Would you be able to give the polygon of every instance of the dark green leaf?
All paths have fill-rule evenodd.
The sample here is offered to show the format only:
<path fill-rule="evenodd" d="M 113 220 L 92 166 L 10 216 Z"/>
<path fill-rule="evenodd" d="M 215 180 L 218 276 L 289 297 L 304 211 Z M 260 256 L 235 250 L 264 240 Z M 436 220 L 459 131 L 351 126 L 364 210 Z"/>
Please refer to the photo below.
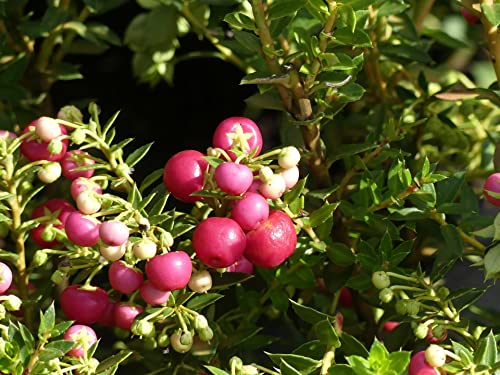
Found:
<path fill-rule="evenodd" d="M 142 192 L 158 180 L 163 176 L 164 170 L 165 169 L 161 168 L 154 171 L 145 177 L 142 182 L 139 190 Z"/>
<path fill-rule="evenodd" d="M 140 161 L 147 153 L 153 144 L 155 142 L 151 142 L 142 146 L 133 152 L 126 158 L 125 163 L 130 167 L 132 167 Z"/>
<path fill-rule="evenodd" d="M 225 371 L 222 370 L 212 366 L 205 365 L 205 368 L 210 371 L 213 375 L 231 375 Z"/>
<path fill-rule="evenodd" d="M 239 12 L 232 12 L 234 13 L 229 13 L 225 15 L 224 20 L 227 23 L 232 27 L 236 29 L 246 29 L 254 31 L 256 30 L 256 26 L 253 20 L 249 17 L 243 13 Z"/>
<path fill-rule="evenodd" d="M 282 354 L 268 353 L 266 352 L 275 365 L 280 365 L 284 361 L 286 362 L 294 368 L 299 371 L 299 373 L 304 375 L 309 374 L 315 370 L 319 367 L 321 362 L 308 357 L 302 356 L 295 354 Z"/>
<path fill-rule="evenodd" d="M 341 344 L 337 333 L 335 329 L 330 320 L 327 319 L 320 321 L 314 325 L 314 330 L 319 340 L 324 344 L 328 346 L 332 346 L 336 348 L 339 348 Z"/>
<path fill-rule="evenodd" d="M 432 62 L 432 59 L 427 52 L 426 52 L 421 48 L 414 46 L 406 44 L 379 44 L 379 50 L 382 54 L 387 56 L 397 61 L 404 63 L 411 63 L 418 62 L 426 64 Z"/>
<path fill-rule="evenodd" d="M 40 312 L 40 322 L 38 330 L 38 336 L 40 339 L 45 338 L 47 334 L 51 335 L 50 334 L 53 329 L 55 325 L 55 312 L 54 303 L 52 303 L 46 310 L 44 313 Z"/>
<path fill-rule="evenodd" d="M 314 228 L 325 222 L 327 219 L 331 217 L 338 206 L 339 206 L 340 202 L 336 202 L 334 203 L 326 203 L 320 208 L 312 212 L 310 216 L 310 225 Z"/>
<path fill-rule="evenodd" d="M 294 301 L 290 300 L 293 309 L 298 316 L 303 320 L 309 323 L 314 324 L 320 321 L 327 319 L 333 319 L 335 318 L 326 314 L 314 309 L 310 307 L 305 306 Z"/>
<path fill-rule="evenodd" d="M 272 20 L 288 16 L 292 16 L 300 9 L 304 6 L 304 2 L 301 0 L 281 0 L 276 2 L 272 2 L 269 8 L 268 13 L 269 20 Z"/>
<path fill-rule="evenodd" d="M 355 337 L 350 335 L 345 332 L 344 331 L 340 337 L 341 343 L 341 349 L 344 355 L 345 356 L 354 355 L 358 355 L 364 357 L 368 357 L 369 353 L 362 343 Z"/>
<path fill-rule="evenodd" d="M 343 364 L 336 364 L 334 365 L 328 369 L 328 374 L 331 375 L 358 375 L 349 365 Z"/>
<path fill-rule="evenodd" d="M 200 310 L 212 304 L 216 301 L 223 297 L 223 295 L 222 294 L 212 293 L 207 293 L 205 294 L 197 295 L 188 302 L 186 306 L 191 309 L 195 310 L 196 311 Z"/>
<path fill-rule="evenodd" d="M 343 243 L 339 242 L 335 242 L 327 248 L 327 254 L 330 260 L 334 263 L 340 266 L 346 267 L 352 265 L 356 261 L 356 257 L 354 253 Z"/>
<path fill-rule="evenodd" d="M 458 39 L 454 38 L 442 30 L 438 29 L 431 29 L 424 26 L 422 34 L 430 37 L 439 43 L 447 47 L 455 49 L 467 48 L 467 44 Z"/>
<path fill-rule="evenodd" d="M 134 351 L 126 350 L 122 350 L 116 354 L 112 355 L 101 361 L 96 370 L 96 373 L 99 374 L 121 363 L 127 359 L 133 352 Z"/>

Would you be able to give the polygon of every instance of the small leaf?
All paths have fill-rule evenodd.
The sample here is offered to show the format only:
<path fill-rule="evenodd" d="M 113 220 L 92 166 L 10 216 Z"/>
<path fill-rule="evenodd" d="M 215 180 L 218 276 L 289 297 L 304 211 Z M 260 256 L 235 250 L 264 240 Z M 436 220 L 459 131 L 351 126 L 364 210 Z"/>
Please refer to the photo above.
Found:
<path fill-rule="evenodd" d="M 132 167 L 140 161 L 147 153 L 153 144 L 155 142 L 151 142 L 142 146 L 133 152 L 126 158 L 125 162 L 128 166 Z"/>
<path fill-rule="evenodd" d="M 486 280 L 500 277 L 500 242 L 493 247 L 489 249 L 484 258 L 485 278 Z"/>
<path fill-rule="evenodd" d="M 310 216 L 310 225 L 314 228 L 325 222 L 327 219 L 331 217 L 333 213 L 336 209 L 339 206 L 340 202 L 337 202 L 333 203 L 326 203 L 320 208 L 314 211 Z"/>
<path fill-rule="evenodd" d="M 481 364 L 489 366 L 493 366 L 497 362 L 498 358 L 496 341 L 495 336 L 491 330 L 488 335 L 480 340 L 477 348 L 474 354 L 474 364 Z"/>
<path fill-rule="evenodd" d="M 196 296 L 190 300 L 189 301 L 186 306 L 187 307 L 189 308 L 197 311 L 202 309 L 212 304 L 216 301 L 224 297 L 222 294 L 212 293 L 208 293 Z"/>
<path fill-rule="evenodd" d="M 320 366 L 321 362 L 317 360 L 303 356 L 295 354 L 282 354 L 266 353 L 274 363 L 274 364 L 279 365 L 284 361 L 294 368 L 300 371 L 301 374 L 309 374 L 315 370 Z"/>
<path fill-rule="evenodd" d="M 334 263 L 338 265 L 343 267 L 347 267 L 351 265 L 356 261 L 356 257 L 354 253 L 343 243 L 339 242 L 335 242 L 329 246 L 327 250 L 327 255 L 330 260 Z"/>
<path fill-rule="evenodd" d="M 212 366 L 205 365 L 204 367 L 208 370 L 214 375 L 231 375 L 225 371 Z"/>
<path fill-rule="evenodd" d="M 142 182 L 139 189 L 141 193 L 155 182 L 161 178 L 163 176 L 164 170 L 165 169 L 161 168 L 154 171 L 145 177 Z"/>
<path fill-rule="evenodd" d="M 348 365 L 344 364 L 336 364 L 334 365 L 328 369 L 328 374 L 331 375 L 357 375 L 355 371 Z"/>
<path fill-rule="evenodd" d="M 279 0 L 281 1 L 272 2 L 268 10 L 268 14 L 269 20 L 274 20 L 283 17 L 289 16 L 293 16 L 299 9 L 303 8 L 304 4 L 303 0 Z"/>
<path fill-rule="evenodd" d="M 305 306 L 294 301 L 290 299 L 291 304 L 292 302 L 292 307 L 296 314 L 303 320 L 309 323 L 314 324 L 326 319 L 335 319 L 333 317 L 321 312 L 310 307 Z"/>
<path fill-rule="evenodd" d="M 120 352 L 109 357 L 100 362 L 96 370 L 97 374 L 101 373 L 108 369 L 113 367 L 121 363 L 127 359 L 131 354 L 132 356 L 133 351 L 127 350 L 121 350 Z"/>
<path fill-rule="evenodd" d="M 38 330 L 38 337 L 41 339 L 47 336 L 47 334 L 51 335 L 50 334 L 53 329 L 55 325 L 55 312 L 54 303 L 53 303 L 46 309 L 47 310 L 43 313 L 40 312 L 40 322 Z"/>
<path fill-rule="evenodd" d="M 314 325 L 314 329 L 317 336 L 320 341 L 321 342 L 328 346 L 332 346 L 338 349 L 341 345 L 340 340 L 338 335 L 330 320 L 327 319 L 320 321 Z"/>
<path fill-rule="evenodd" d="M 481 3 L 481 8 L 484 14 L 488 20 L 492 25 L 492 26 L 497 27 L 500 25 L 500 4 L 496 3 L 493 4 Z"/>

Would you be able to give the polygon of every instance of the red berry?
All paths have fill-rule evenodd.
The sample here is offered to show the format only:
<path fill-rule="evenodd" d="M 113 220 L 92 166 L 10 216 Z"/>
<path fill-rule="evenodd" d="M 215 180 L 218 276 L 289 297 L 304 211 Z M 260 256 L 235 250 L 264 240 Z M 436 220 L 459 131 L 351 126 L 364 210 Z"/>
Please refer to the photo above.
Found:
<path fill-rule="evenodd" d="M 447 338 L 448 334 L 447 330 L 439 326 L 433 329 L 429 328 L 426 336 L 425 339 L 428 343 L 435 344 L 443 342 Z M 439 336 L 435 336 L 437 335 L 435 331 L 438 331 Z"/>
<path fill-rule="evenodd" d="M 205 155 L 198 151 L 194 150 L 184 150 L 173 155 L 165 164 L 163 178 L 163 182 L 168 191 L 176 198 L 184 202 L 191 203 L 202 199 L 200 197 L 191 195 L 194 191 L 203 190 L 204 174 L 208 164 L 204 157 Z"/>
<path fill-rule="evenodd" d="M 63 228 L 68 217 L 71 213 L 76 211 L 72 204 L 63 199 L 55 198 L 47 201 L 36 207 L 33 211 L 31 217 L 33 219 L 51 214 L 59 211 L 57 219 L 61 222 L 53 225 L 56 228 Z M 50 241 L 44 241 L 42 238 L 42 233 L 45 229 L 46 225 L 42 224 L 31 230 L 30 234 L 35 243 L 42 248 L 50 248 L 60 243 L 56 240 Z"/>
<path fill-rule="evenodd" d="M 113 327 L 114 325 L 114 311 L 117 304 L 117 302 L 116 301 L 108 300 L 107 306 L 102 314 L 99 318 L 96 323 L 106 327 Z"/>
<path fill-rule="evenodd" d="M 65 153 L 67 149 L 68 145 L 68 139 L 61 139 L 62 147 L 60 152 L 52 154 L 49 151 L 49 146 L 50 142 L 45 142 L 39 139 L 32 139 L 32 137 L 28 137 L 22 141 L 20 148 L 22 153 L 29 161 L 46 160 L 53 161 L 57 161 L 61 159 Z M 22 134 L 24 134 L 33 129 L 34 124 L 36 120 L 28 126 L 23 129 Z M 61 132 L 63 135 L 67 134 L 66 128 L 60 124 Z"/>
<path fill-rule="evenodd" d="M 99 221 L 91 216 L 86 216 L 76 210 L 70 214 L 66 220 L 65 226 L 65 230 L 69 240 L 75 244 L 81 246 L 93 246 L 97 244 L 99 239 Z"/>
<path fill-rule="evenodd" d="M 351 291 L 348 288 L 344 287 L 343 287 L 340 292 L 339 301 L 339 305 L 343 307 L 352 307 L 353 305 L 353 299 Z"/>
<path fill-rule="evenodd" d="M 223 268 L 232 264 L 242 256 L 245 249 L 246 243 L 245 233 L 238 223 L 233 219 L 222 217 L 209 217 L 198 224 L 193 233 L 192 240 L 192 244 L 198 258 L 207 266 L 217 268 Z"/>
<path fill-rule="evenodd" d="M 145 310 L 140 306 L 132 306 L 125 303 L 118 303 L 115 308 L 114 313 L 114 317 L 115 325 L 125 330 L 130 331 L 132 325 L 136 316 L 143 312 Z"/>
<path fill-rule="evenodd" d="M 76 200 L 79 194 L 84 191 L 87 190 L 91 190 L 98 194 L 102 194 L 102 188 L 96 183 L 89 179 L 82 177 L 78 177 L 72 181 L 70 188 L 73 199 Z"/>
<path fill-rule="evenodd" d="M 264 268 L 271 268 L 279 265 L 292 255 L 296 247 L 297 241 L 297 236 L 294 224 L 288 215 L 278 209 L 271 211 L 267 220 L 263 222 L 255 229 L 246 234 L 247 242 L 244 254 L 245 257 L 256 266 Z"/>
<path fill-rule="evenodd" d="M 390 332 L 396 328 L 398 325 L 399 327 L 400 322 L 394 321 L 385 321 L 382 328 L 384 332 Z"/>
<path fill-rule="evenodd" d="M 12 282 L 12 272 L 10 268 L 4 263 L 0 261 L 0 294 L 2 294 L 8 290 L 11 286 Z"/>
<path fill-rule="evenodd" d="M 170 291 L 165 291 L 155 288 L 150 281 L 146 280 L 141 286 L 139 290 L 140 295 L 146 303 L 152 306 L 162 305 L 167 302 L 170 296 Z"/>
<path fill-rule="evenodd" d="M 469 24 L 473 25 L 478 23 L 480 18 L 471 12 L 471 11 L 464 7 L 461 8 L 461 13 L 463 17 Z"/>
<path fill-rule="evenodd" d="M 267 219 L 269 215 L 269 205 L 266 199 L 261 194 L 250 192 L 246 192 L 240 200 L 234 202 L 231 212 L 231 218 L 239 224 L 243 230 L 248 231 L 256 228 L 259 224 Z"/>
<path fill-rule="evenodd" d="M 245 117 L 229 117 L 221 122 L 214 131 L 212 142 L 214 147 L 223 149 L 228 152 L 228 153 L 233 160 L 237 159 L 235 153 L 230 151 L 232 149 L 237 149 L 249 154 L 254 148 L 256 151 L 255 155 L 259 154 L 262 148 L 263 143 L 261 131 L 256 123 L 250 119 Z"/>
<path fill-rule="evenodd" d="M 84 357 L 85 354 L 92 345 L 97 342 L 97 336 L 95 332 L 91 327 L 84 325 L 76 324 L 68 328 L 64 335 L 64 340 L 73 341 L 76 346 L 69 351 L 66 355 L 77 357 Z"/>
<path fill-rule="evenodd" d="M 165 291 L 170 291 L 184 288 L 188 283 L 192 273 L 192 266 L 191 259 L 187 253 L 181 250 L 179 251 L 174 251 L 155 256 L 147 262 L 145 269 L 148 280 L 158 289 Z"/>
<path fill-rule="evenodd" d="M 90 158 L 88 153 L 81 150 L 73 150 L 66 152 L 60 161 L 62 168 L 62 173 L 66 178 L 70 180 L 74 180 L 80 177 L 89 178 L 93 175 L 95 170 L 91 169 L 87 170 L 72 170 L 76 168 L 90 165 L 95 164 L 94 160 Z"/>
<path fill-rule="evenodd" d="M 492 204 L 496 206 L 500 207 L 500 198 L 496 198 L 490 195 L 488 191 L 495 193 L 500 194 L 500 172 L 499 172 L 491 174 L 487 179 L 486 179 L 483 190 L 484 195 L 487 200 Z"/>
<path fill-rule="evenodd" d="M 243 164 L 231 162 L 224 162 L 216 167 L 214 174 L 214 178 L 217 185 L 223 192 L 233 195 L 240 195 L 247 191 L 253 181 L 253 174 L 250 168 Z"/>
<path fill-rule="evenodd" d="M 108 278 L 112 288 L 120 292 L 125 294 L 129 294 L 135 291 L 140 287 L 143 282 L 143 276 L 142 272 L 138 269 L 128 266 L 125 262 L 121 261 L 116 261 L 111 264 L 108 270 Z"/>
<path fill-rule="evenodd" d="M 128 240 L 129 234 L 129 230 L 127 226 L 123 222 L 116 220 L 110 220 L 102 223 L 99 228 L 99 234 L 100 238 L 106 245 L 113 246 L 119 246 L 124 244 Z"/>
<path fill-rule="evenodd" d="M 61 307 L 68 320 L 75 320 L 76 323 L 85 324 L 92 324 L 98 321 L 108 306 L 108 297 L 105 291 L 100 288 L 82 289 L 80 284 L 75 284 L 67 287 L 65 289 L 61 294 L 60 299 Z"/>
<path fill-rule="evenodd" d="M 249 275 L 253 274 L 254 265 L 246 258 L 243 255 L 242 257 L 232 264 L 226 268 L 226 272 L 235 272 L 249 274 Z"/>
<path fill-rule="evenodd" d="M 438 375 L 440 374 L 438 370 L 427 363 L 425 359 L 425 351 L 421 351 L 414 354 L 411 358 L 410 363 L 408 369 L 408 375 Z"/>

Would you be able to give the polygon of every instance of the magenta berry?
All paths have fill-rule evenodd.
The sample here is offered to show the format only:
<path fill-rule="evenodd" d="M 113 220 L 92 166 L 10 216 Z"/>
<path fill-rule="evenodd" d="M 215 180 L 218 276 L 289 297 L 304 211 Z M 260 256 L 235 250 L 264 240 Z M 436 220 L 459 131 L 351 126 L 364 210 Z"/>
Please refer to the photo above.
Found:
<path fill-rule="evenodd" d="M 61 307 L 67 319 L 72 320 L 80 324 L 92 324 L 98 321 L 108 306 L 108 298 L 107 294 L 103 289 L 96 287 L 83 288 L 78 283 L 65 288 L 60 297 L 60 301 Z"/>
<path fill-rule="evenodd" d="M 68 329 L 64 334 L 64 340 L 68 340 L 74 342 L 76 346 L 69 351 L 66 355 L 77 357 L 83 357 L 87 351 L 93 344 L 97 342 L 97 336 L 94 330 L 90 327 L 86 325 L 76 324 L 68 328 Z"/>
<path fill-rule="evenodd" d="M 12 277 L 13 277 L 11 269 L 5 263 L 1 262 L 0 263 L 0 294 L 2 294 L 8 290 L 11 286 L 12 282 Z"/>
<path fill-rule="evenodd" d="M 255 155 L 259 154 L 262 148 L 263 143 L 261 131 L 256 123 L 250 119 L 245 117 L 238 117 L 237 116 L 227 118 L 220 123 L 215 130 L 212 141 L 213 147 L 225 149 L 234 161 L 236 159 L 236 155 L 230 150 L 237 149 L 247 153 L 249 153 L 256 149 Z"/>
<path fill-rule="evenodd" d="M 245 257 L 256 266 L 266 268 L 271 268 L 279 265 L 292 255 L 295 249 L 297 241 L 297 236 L 294 224 L 287 214 L 279 210 L 271 211 L 267 220 L 263 222 L 255 229 L 246 234 L 247 242 L 244 254 Z"/>
<path fill-rule="evenodd" d="M 49 153 L 49 146 L 50 142 L 45 142 L 38 139 L 32 139 L 32 137 L 28 137 L 22 141 L 20 148 L 23 155 L 30 161 L 44 160 L 53 161 L 57 161 L 61 159 L 65 153 L 67 149 L 68 145 L 68 140 L 63 138 L 61 141 L 62 147 L 60 151 L 56 153 Z M 33 123 L 26 127 L 25 127 L 21 134 L 24 134 L 33 129 Z M 67 134 L 66 128 L 64 126 L 60 125 L 61 132 L 63 135 Z"/>
<path fill-rule="evenodd" d="M 74 180 L 79 177 L 90 178 L 94 173 L 94 169 L 84 170 L 73 170 L 76 168 L 95 164 L 94 160 L 90 158 L 88 153 L 81 150 L 72 150 L 66 152 L 60 161 L 62 168 L 62 173 L 66 178 L 70 180 Z"/>
<path fill-rule="evenodd" d="M 161 255 L 154 256 L 147 263 L 145 269 L 148 280 L 157 288 L 164 291 L 170 291 L 184 288 L 188 283 L 192 273 L 192 266 L 191 259 L 187 253 L 181 250 L 169 252 Z"/>
<path fill-rule="evenodd" d="M 114 317 L 115 325 L 123 329 L 123 330 L 130 331 L 132 325 L 136 316 L 143 312 L 145 310 L 140 306 L 135 306 L 129 305 L 125 303 L 118 303 L 115 308 L 114 313 Z"/>
<path fill-rule="evenodd" d="M 124 244 L 128 240 L 129 234 L 129 230 L 127 226 L 123 222 L 116 220 L 110 220 L 102 223 L 99 228 L 99 234 L 101 241 L 110 246 L 119 246 Z"/>
<path fill-rule="evenodd" d="M 410 363 L 408 369 L 408 375 L 440 375 L 439 371 L 434 367 L 433 367 L 426 361 L 425 356 L 425 351 L 421 351 L 414 354 L 411 358 Z"/>
<path fill-rule="evenodd" d="M 114 311 L 116 307 L 117 303 L 117 302 L 112 300 L 108 300 L 108 302 L 104 311 L 97 321 L 96 323 L 102 326 L 107 327 L 113 327 L 114 325 Z"/>
<path fill-rule="evenodd" d="M 238 223 L 233 219 L 222 217 L 209 217 L 198 224 L 193 233 L 192 244 L 198 258 L 207 266 L 217 268 L 221 268 L 229 266 L 241 257 L 245 249 L 246 243 L 245 233 Z"/>
<path fill-rule="evenodd" d="M 154 287 L 150 281 L 146 280 L 140 287 L 139 292 L 143 300 L 148 304 L 152 306 L 156 306 L 161 305 L 167 302 L 170 296 L 170 291 L 164 291 Z"/>
<path fill-rule="evenodd" d="M 243 164 L 231 162 L 224 162 L 217 166 L 214 173 L 214 178 L 217 185 L 223 192 L 233 195 L 240 195 L 247 191 L 253 181 L 253 174 L 250 168 Z"/>
<path fill-rule="evenodd" d="M 108 270 L 108 278 L 112 288 L 120 292 L 125 294 L 129 294 L 137 290 L 141 285 L 144 281 L 142 271 L 134 268 L 128 265 L 122 261 L 116 261 L 111 264 Z"/>
<path fill-rule="evenodd" d="M 52 225 L 59 229 L 63 228 L 70 213 L 77 211 L 68 201 L 59 198 L 55 198 L 47 201 L 36 207 L 33 211 L 31 217 L 33 219 L 52 214 L 52 213 L 59 212 L 57 218 L 59 222 Z M 31 230 L 30 233 L 31 237 L 36 244 L 41 247 L 50 248 L 60 243 L 57 240 L 47 241 L 43 240 L 42 234 L 46 227 L 46 224 L 42 224 Z"/>
<path fill-rule="evenodd" d="M 204 174 L 208 164 L 204 158 L 205 155 L 198 151 L 194 150 L 184 150 L 173 155 L 165 164 L 163 178 L 163 182 L 168 191 L 176 198 L 184 202 L 191 203 L 200 200 L 202 197 L 190 195 L 196 191 L 202 190 L 204 181 Z"/>
<path fill-rule="evenodd" d="M 486 179 L 483 190 L 484 195 L 487 200 L 492 204 L 496 206 L 500 207 L 500 198 L 494 197 L 488 192 L 490 192 L 498 194 L 500 194 L 500 172 L 499 172 L 491 174 L 487 179 Z"/>
<path fill-rule="evenodd" d="M 83 177 L 78 177 L 71 182 L 70 191 L 71 189 L 71 196 L 72 196 L 74 200 L 76 200 L 79 194 L 84 191 L 87 190 L 93 191 L 98 195 L 102 194 L 102 189 L 99 184 L 98 184 L 87 178 Z"/>
<path fill-rule="evenodd" d="M 231 211 L 231 218 L 239 224 L 243 230 L 248 231 L 256 228 L 258 224 L 266 220 L 269 215 L 269 205 L 266 199 L 261 194 L 250 192 L 246 192 L 240 200 L 235 201 Z"/>
<path fill-rule="evenodd" d="M 235 272 L 249 274 L 249 275 L 253 274 L 254 268 L 253 264 L 246 258 L 243 255 L 242 257 L 228 267 L 226 268 L 226 272 Z"/>
<path fill-rule="evenodd" d="M 81 246 L 93 246 L 97 244 L 99 239 L 99 226 L 100 224 L 98 220 L 92 217 L 83 215 L 82 213 L 75 211 L 70 214 L 66 220 L 65 226 L 65 230 L 69 240 L 75 244 Z"/>

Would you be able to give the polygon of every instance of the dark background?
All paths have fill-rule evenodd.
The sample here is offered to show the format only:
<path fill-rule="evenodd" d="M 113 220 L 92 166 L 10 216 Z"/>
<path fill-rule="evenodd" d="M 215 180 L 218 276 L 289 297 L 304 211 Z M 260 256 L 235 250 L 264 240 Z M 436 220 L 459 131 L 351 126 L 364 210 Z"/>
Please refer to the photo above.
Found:
<path fill-rule="evenodd" d="M 125 151 L 130 152 L 146 143 L 155 142 L 145 159 L 137 165 L 134 178 L 139 181 L 146 175 L 156 169 L 163 167 L 169 157 L 179 151 L 186 149 L 196 149 L 203 152 L 210 146 L 212 134 L 219 122 L 228 117 L 244 115 L 246 98 L 255 92 L 255 88 L 251 86 L 240 86 L 239 83 L 244 73 L 233 65 L 217 59 L 200 59 L 184 61 L 176 65 L 174 85 L 170 86 L 164 81 L 153 87 L 148 84 L 138 83 L 131 66 L 132 54 L 126 45 L 119 47 L 111 47 L 103 54 L 95 56 L 77 55 L 68 55 L 65 60 L 79 65 L 84 79 L 71 81 L 59 81 L 53 86 L 51 93 L 55 111 L 65 105 L 92 99 L 101 109 L 103 123 L 117 111 L 121 111 L 116 123 L 117 140 L 131 137 L 136 140 L 128 145 Z M 134 2 L 128 2 L 119 8 L 91 19 L 106 24 L 122 38 L 127 26 L 135 15 L 144 11 Z M 188 35 L 180 40 L 181 46 L 177 53 L 180 55 L 188 51 L 214 49 L 211 45 L 193 35 Z"/>

